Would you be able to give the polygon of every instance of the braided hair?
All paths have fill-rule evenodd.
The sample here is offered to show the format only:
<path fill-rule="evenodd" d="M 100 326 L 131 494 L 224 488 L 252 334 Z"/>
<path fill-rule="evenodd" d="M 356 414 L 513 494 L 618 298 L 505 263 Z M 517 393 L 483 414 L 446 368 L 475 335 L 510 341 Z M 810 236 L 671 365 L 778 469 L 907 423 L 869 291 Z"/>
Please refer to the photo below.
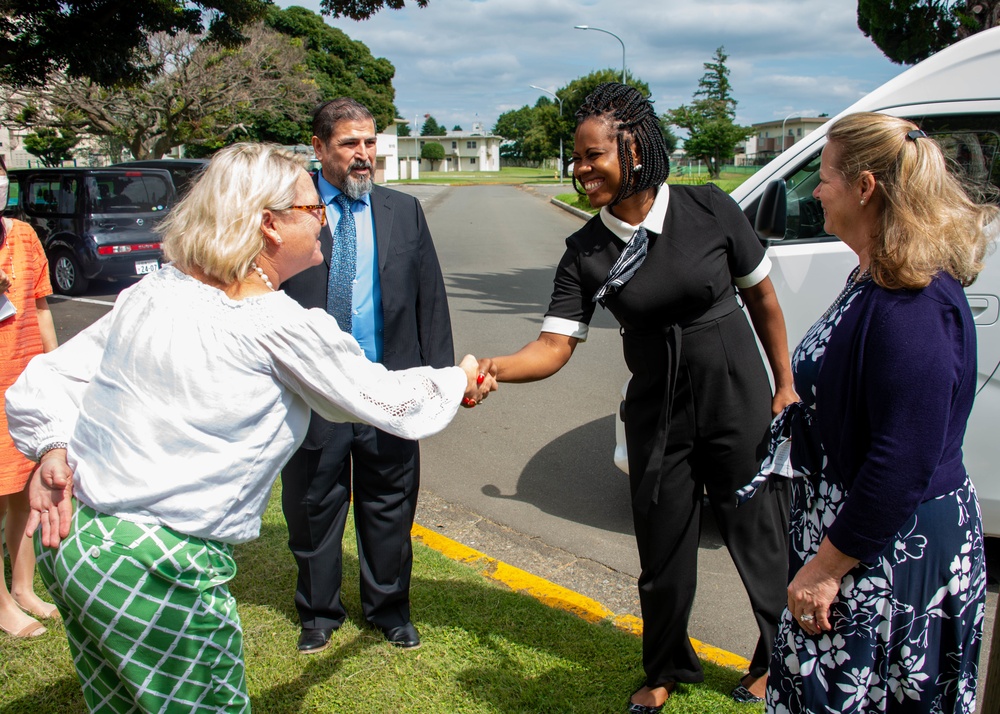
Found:
<path fill-rule="evenodd" d="M 611 124 L 617 138 L 619 163 L 623 177 L 618 192 L 609 205 L 613 206 L 639 192 L 660 186 L 669 176 L 669 160 L 659 121 L 653 109 L 652 102 L 635 88 L 616 82 L 608 82 L 600 85 L 586 98 L 576 113 L 577 127 L 590 118 L 604 118 Z M 631 148 L 633 140 L 642 165 L 635 165 Z M 574 175 L 573 184 L 578 193 L 584 194 Z"/>

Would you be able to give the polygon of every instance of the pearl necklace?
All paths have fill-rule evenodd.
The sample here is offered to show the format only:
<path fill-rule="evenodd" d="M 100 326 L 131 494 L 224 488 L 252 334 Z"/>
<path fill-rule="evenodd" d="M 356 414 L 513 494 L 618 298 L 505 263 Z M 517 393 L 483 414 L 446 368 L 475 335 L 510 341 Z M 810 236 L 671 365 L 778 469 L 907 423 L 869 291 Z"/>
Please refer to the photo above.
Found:
<path fill-rule="evenodd" d="M 860 266 L 856 266 L 850 275 L 844 287 L 840 293 L 824 314 L 822 320 L 826 320 L 848 295 L 858 284 L 862 283 L 871 278 L 871 274 L 870 269 L 866 269 L 864 272 L 860 272 Z"/>
<path fill-rule="evenodd" d="M 271 291 L 276 291 L 271 281 L 265 272 L 255 263 L 257 262 L 252 262 L 250 266 L 252 270 L 256 271 L 256 272 L 261 279 Z"/>

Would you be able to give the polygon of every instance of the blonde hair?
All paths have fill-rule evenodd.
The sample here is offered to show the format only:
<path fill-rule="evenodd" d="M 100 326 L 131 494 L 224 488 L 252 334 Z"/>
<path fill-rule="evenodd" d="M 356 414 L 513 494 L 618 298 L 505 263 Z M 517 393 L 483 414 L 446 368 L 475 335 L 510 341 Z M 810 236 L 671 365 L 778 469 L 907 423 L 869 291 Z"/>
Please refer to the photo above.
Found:
<path fill-rule="evenodd" d="M 870 268 L 874 282 L 888 289 L 926 287 L 937 272 L 946 271 L 964 286 L 971 285 L 978 276 L 991 241 L 983 227 L 997 217 L 998 207 L 974 202 L 963 188 L 958 178 L 948 170 L 947 161 L 939 145 L 927 136 L 909 137 L 908 133 L 918 128 L 907 120 L 876 113 L 855 113 L 837 120 L 829 129 L 828 140 L 840 149 L 840 166 L 836 167 L 850 185 L 855 185 L 866 170 L 876 178 L 876 194 L 882 198 L 882 213 L 870 250 Z"/>
<path fill-rule="evenodd" d="M 265 247 L 261 227 L 264 209 L 286 210 L 294 203 L 297 183 L 306 167 L 303 160 L 273 144 L 236 143 L 217 152 L 185 198 L 180 201 L 156 229 L 162 235 L 164 256 L 185 273 L 196 269 L 228 286 L 246 276 L 252 263 Z"/>

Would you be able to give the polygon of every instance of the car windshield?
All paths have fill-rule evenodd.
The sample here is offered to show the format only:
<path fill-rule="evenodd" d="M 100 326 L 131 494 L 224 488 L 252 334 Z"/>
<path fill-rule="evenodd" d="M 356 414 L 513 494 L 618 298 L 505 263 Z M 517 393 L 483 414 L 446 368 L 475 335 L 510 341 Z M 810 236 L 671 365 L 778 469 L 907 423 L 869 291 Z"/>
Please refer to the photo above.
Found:
<path fill-rule="evenodd" d="M 170 183 L 163 177 L 139 172 L 124 172 L 120 174 L 96 175 L 87 178 L 87 197 L 89 210 L 93 213 L 128 213 L 166 211 L 171 193 Z"/>

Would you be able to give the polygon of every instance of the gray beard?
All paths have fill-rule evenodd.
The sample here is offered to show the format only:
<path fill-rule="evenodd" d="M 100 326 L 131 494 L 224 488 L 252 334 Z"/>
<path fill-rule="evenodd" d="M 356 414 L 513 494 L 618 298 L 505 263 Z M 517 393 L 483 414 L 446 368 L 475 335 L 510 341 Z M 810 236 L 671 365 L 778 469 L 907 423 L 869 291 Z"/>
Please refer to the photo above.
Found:
<path fill-rule="evenodd" d="M 356 201 L 362 198 L 372 191 L 373 183 L 370 177 L 363 179 L 357 179 L 348 174 L 344 181 L 344 185 L 342 190 L 352 201 Z"/>

